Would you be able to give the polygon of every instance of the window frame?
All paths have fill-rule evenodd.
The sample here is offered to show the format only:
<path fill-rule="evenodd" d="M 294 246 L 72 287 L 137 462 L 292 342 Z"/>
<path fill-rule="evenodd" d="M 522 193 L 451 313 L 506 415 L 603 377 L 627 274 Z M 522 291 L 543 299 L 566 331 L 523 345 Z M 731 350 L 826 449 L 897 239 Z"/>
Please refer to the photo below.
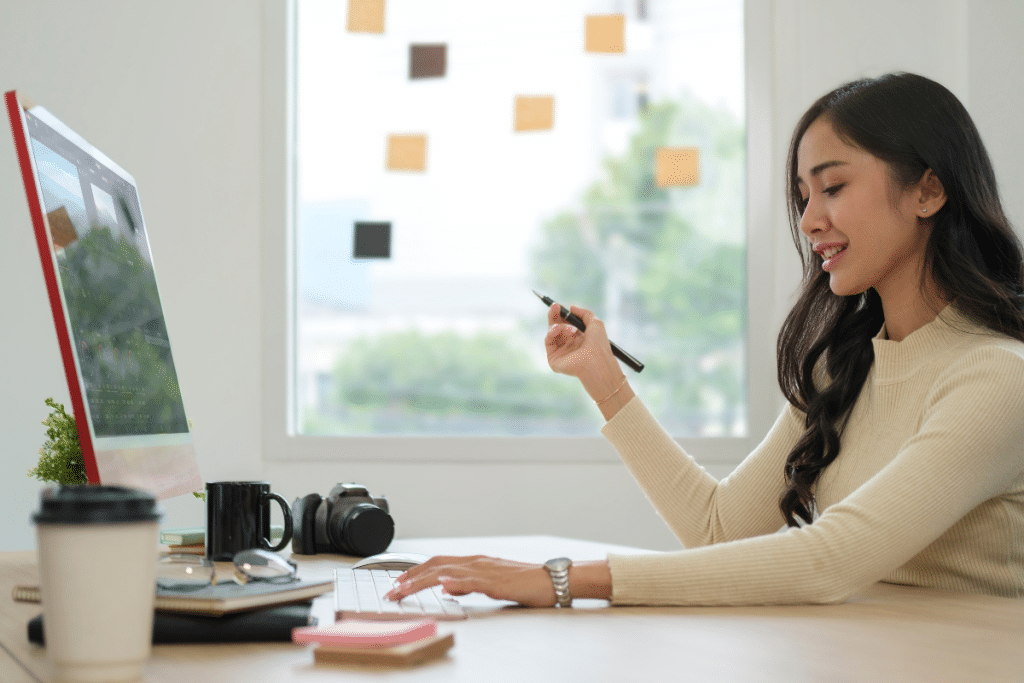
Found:
<path fill-rule="evenodd" d="M 264 460 L 276 462 L 470 463 L 475 464 L 524 463 L 619 463 L 618 454 L 599 433 L 602 417 L 594 407 L 594 437 L 546 437 L 310 436 L 297 433 L 295 399 L 295 229 L 296 165 L 295 122 L 296 92 L 294 73 L 296 14 L 296 0 L 263 0 L 262 204 L 262 432 Z M 771 185 L 772 134 L 771 105 L 771 3 L 744 0 L 747 162 L 747 285 L 746 366 L 748 435 L 744 437 L 712 437 L 676 438 L 679 444 L 705 464 L 736 465 L 756 447 L 775 420 L 781 397 L 776 384 L 773 311 L 774 262 L 764 255 L 773 254 Z"/>

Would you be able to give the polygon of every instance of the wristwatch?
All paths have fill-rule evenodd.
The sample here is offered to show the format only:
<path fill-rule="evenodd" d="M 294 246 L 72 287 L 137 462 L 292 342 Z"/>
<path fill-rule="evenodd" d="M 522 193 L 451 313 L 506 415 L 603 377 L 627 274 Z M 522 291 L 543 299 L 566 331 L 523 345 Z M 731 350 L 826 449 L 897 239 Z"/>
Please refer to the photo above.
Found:
<path fill-rule="evenodd" d="M 562 557 L 549 560 L 544 563 L 544 568 L 549 572 L 553 585 L 556 597 L 556 602 L 559 607 L 567 608 L 572 606 L 572 599 L 569 590 L 568 572 L 573 562 L 568 558 Z"/>

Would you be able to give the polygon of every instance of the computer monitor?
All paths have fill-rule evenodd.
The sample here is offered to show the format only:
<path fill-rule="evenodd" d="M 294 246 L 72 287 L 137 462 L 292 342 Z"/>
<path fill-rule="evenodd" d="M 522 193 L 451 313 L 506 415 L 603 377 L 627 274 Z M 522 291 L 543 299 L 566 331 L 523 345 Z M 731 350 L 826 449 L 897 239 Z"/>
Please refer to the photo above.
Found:
<path fill-rule="evenodd" d="M 5 98 L 24 185 L 89 482 L 145 488 L 161 499 L 203 489 L 180 389 L 135 181 L 128 173 L 47 111 L 10 90 Z"/>

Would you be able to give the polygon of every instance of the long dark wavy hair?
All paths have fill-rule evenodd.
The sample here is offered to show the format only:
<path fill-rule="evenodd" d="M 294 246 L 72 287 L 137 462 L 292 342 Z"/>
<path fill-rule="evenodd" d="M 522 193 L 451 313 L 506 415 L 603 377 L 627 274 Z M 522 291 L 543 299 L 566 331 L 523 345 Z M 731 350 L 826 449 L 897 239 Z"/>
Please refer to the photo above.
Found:
<path fill-rule="evenodd" d="M 962 103 L 943 85 L 919 75 L 899 72 L 847 83 L 818 99 L 801 118 L 792 136 L 787 161 L 787 201 L 791 232 L 804 264 L 801 295 L 784 322 L 777 341 L 778 381 L 787 401 L 806 414 L 805 431 L 786 459 L 786 488 L 778 503 L 788 526 L 799 526 L 798 518 L 810 523 L 815 510 L 814 485 L 822 471 L 839 455 L 843 430 L 875 357 L 871 340 L 885 322 L 880 299 L 874 288 L 858 295 L 838 296 L 830 292 L 829 275 L 821 269 L 821 259 L 811 251 L 798 226 L 805 206 L 797 182 L 797 149 L 808 127 L 820 118 L 830 123 L 841 141 L 872 154 L 887 164 L 890 183 L 889 199 L 894 208 L 902 192 L 921 179 L 930 168 L 946 190 L 947 201 L 928 221 L 932 222 L 922 275 L 922 292 L 930 277 L 945 300 L 954 302 L 957 310 L 978 324 L 1024 341 L 1024 260 L 1021 245 L 1001 207 L 992 165 L 976 128 Z"/>

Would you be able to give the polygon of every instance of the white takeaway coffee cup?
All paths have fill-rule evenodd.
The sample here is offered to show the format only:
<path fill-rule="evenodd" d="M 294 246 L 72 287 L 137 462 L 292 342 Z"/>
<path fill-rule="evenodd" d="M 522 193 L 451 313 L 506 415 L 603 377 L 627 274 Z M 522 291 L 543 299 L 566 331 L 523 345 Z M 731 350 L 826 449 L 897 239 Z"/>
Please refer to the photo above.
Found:
<path fill-rule="evenodd" d="M 108 683 L 140 680 L 151 650 L 155 589 L 156 558 L 161 514 L 151 493 L 119 486 L 83 485 L 47 488 L 42 492 L 39 511 L 35 515 L 43 620 L 43 635 L 48 658 L 53 664 L 55 681 L 74 683 Z"/>

